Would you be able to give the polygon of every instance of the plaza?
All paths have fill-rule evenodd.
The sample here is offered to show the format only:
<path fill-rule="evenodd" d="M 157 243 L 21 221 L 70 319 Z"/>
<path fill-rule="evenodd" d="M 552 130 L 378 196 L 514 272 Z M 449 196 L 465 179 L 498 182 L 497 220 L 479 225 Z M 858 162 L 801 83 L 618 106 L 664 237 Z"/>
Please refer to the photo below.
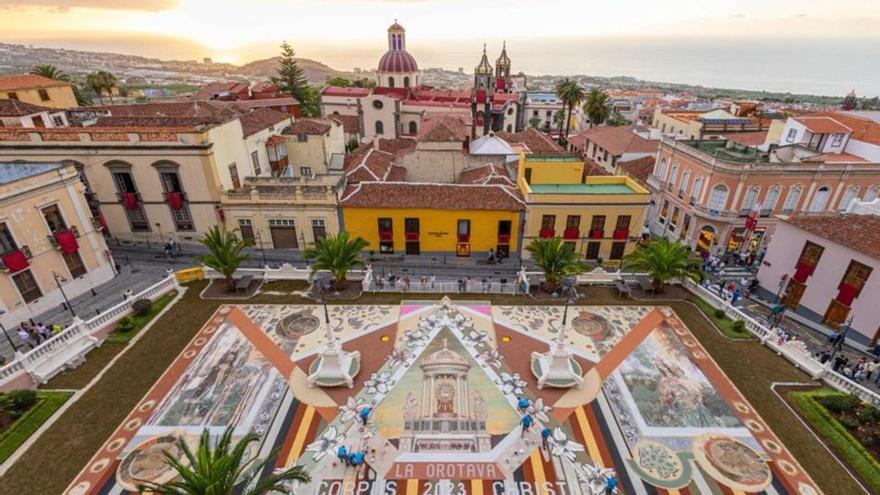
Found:
<path fill-rule="evenodd" d="M 205 427 L 217 433 L 231 423 L 239 436 L 250 430 L 260 435 L 259 456 L 277 452 L 275 467 L 304 466 L 313 480 L 305 486 L 291 486 L 291 493 L 603 493 L 607 476 L 614 476 L 622 493 L 737 493 L 810 494 L 822 492 L 782 442 L 670 307 L 641 305 L 553 306 L 494 304 L 471 294 L 473 300 L 430 299 L 368 304 L 336 304 L 325 307 L 315 304 L 221 304 L 97 451 L 68 488 L 67 493 L 122 493 L 133 490 L 139 480 L 166 481 L 172 473 L 152 460 L 178 438 L 195 438 Z M 530 352 L 544 353 L 561 337 L 583 374 L 583 387 L 539 387 Z M 345 350 L 361 352 L 352 387 L 310 385 L 308 378 L 327 343 L 328 332 Z M 365 468 L 349 467 L 336 456 L 339 445 L 366 453 Z M 367 424 L 357 421 L 364 407 L 370 408 Z M 523 416 L 532 417 L 535 423 L 523 431 Z"/>

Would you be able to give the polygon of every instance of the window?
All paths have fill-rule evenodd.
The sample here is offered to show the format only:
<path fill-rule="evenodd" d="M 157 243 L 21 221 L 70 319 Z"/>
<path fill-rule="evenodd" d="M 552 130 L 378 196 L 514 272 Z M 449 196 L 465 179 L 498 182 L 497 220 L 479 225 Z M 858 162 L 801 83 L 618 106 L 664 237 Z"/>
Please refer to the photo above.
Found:
<path fill-rule="evenodd" d="M 676 205 L 674 208 L 673 206 L 673 211 L 672 216 L 670 220 L 670 229 L 675 230 L 680 212 L 680 210 Z"/>
<path fill-rule="evenodd" d="M 555 215 L 543 215 L 541 223 L 541 230 L 554 230 L 556 218 Z"/>
<path fill-rule="evenodd" d="M 839 210 L 845 210 L 849 206 L 851 202 L 858 199 L 859 186 L 852 186 L 847 189 L 845 194 L 838 207 Z"/>
<path fill-rule="evenodd" d="M 592 241 L 593 242 L 588 242 L 585 257 L 589 260 L 596 260 L 599 255 L 601 243 L 600 242 Z"/>
<path fill-rule="evenodd" d="M 87 271 L 77 250 L 70 253 L 62 253 L 62 256 L 70 272 L 72 278 L 77 278 L 85 275 Z"/>
<path fill-rule="evenodd" d="M 667 170 L 667 160 L 666 158 L 662 158 L 659 163 L 657 170 L 657 176 L 661 181 L 665 178 Z"/>
<path fill-rule="evenodd" d="M 255 241 L 255 237 L 251 219 L 239 219 L 238 221 L 239 231 L 243 240 Z"/>
<path fill-rule="evenodd" d="M 720 184 L 714 187 L 711 192 L 708 205 L 709 209 L 720 211 L 725 209 L 727 203 L 728 191 L 727 186 Z"/>
<path fill-rule="evenodd" d="M 57 127 L 62 127 L 66 124 L 64 124 L 64 119 L 60 116 L 53 116 L 52 119 L 53 120 L 53 124 Z"/>
<path fill-rule="evenodd" d="M 693 189 L 691 193 L 690 200 L 691 205 L 697 204 L 695 203 L 700 200 L 700 196 L 702 191 L 703 181 L 702 177 L 698 177 L 694 182 Z"/>
<path fill-rule="evenodd" d="M 626 242 L 613 242 L 612 245 L 610 254 L 609 259 L 614 260 L 619 260 L 623 258 L 624 253 L 626 245 Z"/>
<path fill-rule="evenodd" d="M 525 168 L 524 173 L 524 178 L 527 184 L 531 184 L 532 176 L 532 169 L 530 168 Z"/>
<path fill-rule="evenodd" d="M 744 197 L 740 213 L 741 216 L 745 216 L 748 215 L 752 208 L 756 205 L 759 192 L 759 188 L 753 187 L 748 189 Z"/>
<path fill-rule="evenodd" d="M 684 216 L 680 237 L 678 238 L 683 239 L 686 237 L 690 227 L 691 219 L 690 215 L 686 214 Z"/>
<path fill-rule="evenodd" d="M 389 77 L 388 80 L 388 87 L 393 88 L 395 87 L 395 81 L 393 77 Z"/>
<path fill-rule="evenodd" d="M 259 155 L 257 151 L 253 151 L 251 154 L 251 158 L 253 167 L 253 171 L 255 176 L 259 176 L 261 172 L 260 162 Z"/>
<path fill-rule="evenodd" d="M 457 231 L 459 238 L 459 242 L 469 242 L 470 232 L 470 220 L 462 219 L 457 221 Z"/>
<path fill-rule="evenodd" d="M 776 187 L 771 188 L 768 192 L 761 210 L 760 216 L 765 217 L 769 216 L 772 211 L 774 210 L 779 197 L 780 189 L 777 185 Z"/>
<path fill-rule="evenodd" d="M 866 193 L 863 200 L 867 202 L 874 201 L 880 194 L 880 186 L 872 186 Z"/>
<path fill-rule="evenodd" d="M 834 133 L 832 137 L 832 146 L 836 147 L 840 146 L 843 142 L 845 135 L 844 133 Z"/>
<path fill-rule="evenodd" d="M 783 213 L 788 214 L 794 211 L 797 207 L 800 197 L 802 191 L 800 187 L 794 187 L 790 189 L 790 190 L 786 198 L 783 208 Z"/>
<path fill-rule="evenodd" d="M 17 245 L 10 231 L 5 223 L 0 223 L 0 254 L 5 254 L 12 251 L 18 249 Z"/>
<path fill-rule="evenodd" d="M 377 110 L 381 110 L 383 107 L 383 102 L 379 100 L 374 100 L 372 104 L 373 108 Z"/>
<path fill-rule="evenodd" d="M 671 191 L 672 190 L 677 179 L 678 171 L 678 166 L 674 165 L 671 169 L 668 182 L 667 185 L 667 189 Z"/>
<path fill-rule="evenodd" d="M 297 142 L 301 143 L 305 143 L 308 142 L 308 135 L 304 133 L 298 133 L 297 136 Z"/>
<path fill-rule="evenodd" d="M 822 186 L 815 192 L 812 200 L 810 206 L 809 211 L 813 212 L 817 212 L 824 211 L 826 208 L 830 192 L 830 188 L 827 186 Z"/>
<path fill-rule="evenodd" d="M 233 189 L 240 189 L 241 185 L 237 169 L 237 165 L 233 163 L 233 164 L 229 165 L 228 167 Z"/>
<path fill-rule="evenodd" d="M 786 136 L 785 141 L 788 143 L 794 143 L 797 135 L 797 129 L 791 128 L 788 132 Z"/>
<path fill-rule="evenodd" d="M 384 125 L 382 121 L 378 120 L 375 123 L 375 134 L 380 135 L 384 134 Z"/>
<path fill-rule="evenodd" d="M 49 101 L 50 97 L 46 89 L 40 89 L 38 90 L 38 94 L 39 96 L 41 101 Z"/>
<path fill-rule="evenodd" d="M 182 192 L 182 187 L 179 176 L 176 171 L 166 172 L 160 172 L 160 179 L 162 183 L 165 192 Z"/>
<path fill-rule="evenodd" d="M 581 215 L 568 215 L 566 218 L 566 231 L 578 231 L 580 227 Z"/>
<path fill-rule="evenodd" d="M 688 186 L 689 179 L 690 175 L 690 171 L 688 170 L 683 173 L 680 185 L 679 184 L 678 197 L 683 198 L 685 193 Z"/>
<path fill-rule="evenodd" d="M 43 296 L 30 270 L 24 270 L 12 276 L 13 280 L 19 292 L 26 303 L 29 303 Z"/>
<path fill-rule="evenodd" d="M 18 96 L 16 92 L 8 92 L 7 95 L 8 99 L 13 100 L 17 100 L 19 99 Z"/>
<path fill-rule="evenodd" d="M 408 125 L 410 135 L 411 134 L 417 134 L 417 124 L 415 121 L 411 121 Z"/>
<path fill-rule="evenodd" d="M 314 241 L 318 241 L 326 239 L 326 230 L 325 221 L 322 219 L 312 219 L 311 222 L 312 229 Z"/>
<path fill-rule="evenodd" d="M 631 219 L 631 215 L 618 215 L 615 228 L 616 231 L 627 231 L 630 229 Z"/>
<path fill-rule="evenodd" d="M 669 200 L 664 200 L 659 216 L 658 220 L 661 224 L 664 223 L 668 213 L 669 207 Z"/>
<path fill-rule="evenodd" d="M 42 213 L 45 219 L 49 229 L 52 234 L 58 233 L 67 229 L 66 224 L 57 205 L 52 205 L 42 209 Z"/>
<path fill-rule="evenodd" d="M 308 177 L 312 176 L 312 171 L 311 167 L 300 167 L 300 172 L 302 177 Z"/>
<path fill-rule="evenodd" d="M 378 218 L 378 230 L 380 243 L 379 244 L 379 250 L 380 254 L 391 254 L 394 252 L 393 241 L 393 232 L 392 228 L 393 224 L 391 218 Z"/>
<path fill-rule="evenodd" d="M 404 223 L 406 255 L 416 255 L 420 254 L 420 223 L 418 218 L 405 218 Z"/>
<path fill-rule="evenodd" d="M 592 237 L 593 232 L 597 231 L 602 232 L 602 235 L 604 235 L 604 230 L 606 217 L 603 215 L 594 215 L 591 219 L 590 233 Z"/>
<path fill-rule="evenodd" d="M 410 86 L 410 80 L 408 76 L 405 76 L 403 80 L 404 87 L 407 88 Z"/>

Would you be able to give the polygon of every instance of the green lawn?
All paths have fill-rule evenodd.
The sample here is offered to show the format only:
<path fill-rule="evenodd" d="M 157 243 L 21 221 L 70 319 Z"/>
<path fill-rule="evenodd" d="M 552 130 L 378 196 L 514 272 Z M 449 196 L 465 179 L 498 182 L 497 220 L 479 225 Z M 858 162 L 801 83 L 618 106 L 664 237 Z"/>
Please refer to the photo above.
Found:
<path fill-rule="evenodd" d="M 698 297 L 694 297 L 693 301 L 708 318 L 728 337 L 741 339 L 744 338 L 751 338 L 752 334 L 747 330 L 739 331 L 734 327 L 735 321 L 724 315 L 719 318 L 715 314 L 716 309 L 704 300 Z"/>
<path fill-rule="evenodd" d="M 5 431 L 0 436 L 0 464 L 8 458 L 46 421 L 73 395 L 69 392 L 38 391 L 38 402 L 34 406 L 18 419 Z"/>
<path fill-rule="evenodd" d="M 825 407 L 817 401 L 816 397 L 835 395 L 846 395 L 836 391 L 825 388 L 816 390 L 801 392 L 789 392 L 788 397 L 808 423 L 824 438 L 830 443 L 835 451 L 851 466 L 857 471 L 862 478 L 876 493 L 880 493 L 880 463 L 865 448 L 837 419 L 833 417 Z"/>
<path fill-rule="evenodd" d="M 147 314 L 138 316 L 130 316 L 134 322 L 134 327 L 130 330 L 125 332 L 121 331 L 117 328 L 108 335 L 104 342 L 106 344 L 126 344 L 142 329 L 177 296 L 177 291 L 173 291 L 160 297 L 152 303 L 152 306 Z"/>

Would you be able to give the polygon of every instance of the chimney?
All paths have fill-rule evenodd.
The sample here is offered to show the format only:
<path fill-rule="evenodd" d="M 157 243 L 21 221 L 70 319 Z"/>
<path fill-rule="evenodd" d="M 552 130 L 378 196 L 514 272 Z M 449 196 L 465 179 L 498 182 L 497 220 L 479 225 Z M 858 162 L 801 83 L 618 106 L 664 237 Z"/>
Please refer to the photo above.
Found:
<path fill-rule="evenodd" d="M 374 150 L 379 151 L 380 151 L 380 139 L 378 135 L 375 135 L 373 138 L 372 145 Z"/>

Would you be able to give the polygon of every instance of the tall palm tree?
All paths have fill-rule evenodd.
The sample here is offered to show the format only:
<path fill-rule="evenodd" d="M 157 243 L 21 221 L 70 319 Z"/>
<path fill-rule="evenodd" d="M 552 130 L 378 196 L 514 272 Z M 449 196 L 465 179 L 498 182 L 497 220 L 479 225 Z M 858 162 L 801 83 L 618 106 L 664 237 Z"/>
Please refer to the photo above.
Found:
<path fill-rule="evenodd" d="M 29 74 L 45 77 L 50 79 L 68 82 L 71 80 L 69 75 L 68 75 L 54 66 L 49 64 L 41 64 L 32 68 Z"/>
<path fill-rule="evenodd" d="M 194 453 L 183 439 L 178 439 L 178 445 L 183 454 L 183 461 L 165 452 L 164 457 L 165 463 L 179 474 L 174 481 L 162 484 L 147 483 L 138 485 L 138 491 L 167 495 L 231 495 L 238 492 L 244 495 L 261 495 L 275 493 L 288 493 L 289 489 L 284 486 L 286 481 L 309 482 L 311 477 L 299 465 L 281 472 L 259 479 L 273 456 L 262 460 L 250 455 L 250 444 L 259 440 L 259 436 L 252 432 L 248 433 L 233 445 L 232 441 L 233 427 L 229 426 L 213 446 L 208 428 L 204 429 L 201 435 L 197 449 Z"/>
<path fill-rule="evenodd" d="M 100 103 L 103 104 L 103 99 L 104 83 L 98 73 L 89 73 L 86 77 L 85 82 L 87 87 L 93 91 L 98 98 Z"/>
<path fill-rule="evenodd" d="M 646 245 L 625 256 L 623 260 L 623 266 L 625 270 L 635 272 L 647 272 L 651 278 L 656 292 L 662 291 L 664 284 L 674 278 L 685 279 L 683 278 L 699 279 L 700 265 L 697 255 L 686 245 L 678 241 L 671 242 L 664 237 L 651 241 Z"/>
<path fill-rule="evenodd" d="M 555 291 L 563 277 L 580 273 L 584 270 L 585 266 L 581 261 L 570 244 L 564 242 L 558 237 L 547 239 L 535 239 L 525 248 L 532 256 L 536 266 L 544 272 L 545 280 L 545 290 L 551 293 Z"/>
<path fill-rule="evenodd" d="M 573 82 L 570 78 L 564 78 L 556 82 L 554 89 L 555 93 L 563 104 L 562 111 L 564 117 L 568 102 L 565 96 L 570 89 L 570 87 Z M 561 142 L 564 122 L 564 118 L 563 117 L 558 123 L 559 142 Z"/>
<path fill-rule="evenodd" d="M 117 88 L 118 82 L 116 76 L 109 72 L 101 70 L 97 73 L 99 78 L 103 84 L 103 88 L 106 90 L 111 103 L 113 103 L 113 90 Z"/>
<path fill-rule="evenodd" d="M 587 95 L 583 109 L 590 119 L 590 129 L 595 125 L 601 125 L 609 116 L 608 101 L 609 95 L 599 88 L 592 88 Z"/>
<path fill-rule="evenodd" d="M 350 240 L 348 231 L 343 231 L 336 235 L 328 235 L 324 240 L 318 240 L 314 246 L 304 250 L 303 257 L 307 260 L 313 261 L 310 272 L 314 273 L 320 270 L 329 270 L 334 278 L 334 284 L 337 289 L 344 289 L 346 284 L 346 276 L 349 270 L 357 266 L 363 266 L 364 264 L 360 257 L 362 250 L 368 246 L 369 242 L 360 237 Z"/>
<path fill-rule="evenodd" d="M 227 290 L 232 291 L 234 287 L 233 275 L 243 261 L 250 259 L 250 255 L 242 251 L 254 243 L 250 240 L 240 240 L 234 233 L 222 230 L 217 226 L 213 226 L 199 242 L 207 248 L 209 252 L 198 258 L 198 261 L 215 270 L 224 276 L 227 284 Z"/>
<path fill-rule="evenodd" d="M 564 134 L 566 141 L 570 131 L 571 116 L 573 109 L 577 106 L 579 106 L 585 95 L 584 89 L 575 81 L 569 81 L 562 89 L 562 98 L 568 110 L 567 116 L 565 120 L 565 130 Z"/>

